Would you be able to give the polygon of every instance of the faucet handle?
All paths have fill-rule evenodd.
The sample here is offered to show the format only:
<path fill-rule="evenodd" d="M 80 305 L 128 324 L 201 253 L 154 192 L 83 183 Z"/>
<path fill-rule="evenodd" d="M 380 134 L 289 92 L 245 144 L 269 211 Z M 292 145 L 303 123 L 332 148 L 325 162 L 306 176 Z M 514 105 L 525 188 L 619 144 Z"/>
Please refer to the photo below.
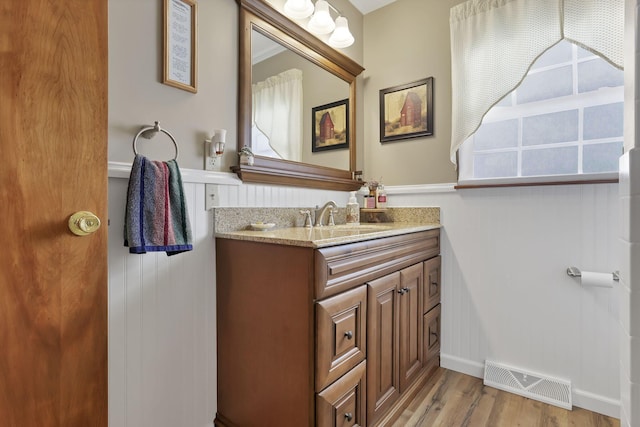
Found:
<path fill-rule="evenodd" d="M 312 223 L 311 214 L 310 210 L 300 210 L 300 214 L 305 215 L 305 220 L 304 227 L 310 228 L 311 226 L 312 228 Z"/>
<path fill-rule="evenodd" d="M 334 215 L 334 208 L 330 208 L 329 211 L 329 221 L 328 225 L 331 226 L 335 226 Z"/>

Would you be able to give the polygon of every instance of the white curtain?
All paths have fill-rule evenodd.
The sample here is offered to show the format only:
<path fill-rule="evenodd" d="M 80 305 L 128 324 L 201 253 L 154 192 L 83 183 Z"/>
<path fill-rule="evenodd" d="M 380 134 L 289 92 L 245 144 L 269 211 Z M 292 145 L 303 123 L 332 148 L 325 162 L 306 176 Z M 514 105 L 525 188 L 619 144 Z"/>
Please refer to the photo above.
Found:
<path fill-rule="evenodd" d="M 302 156 L 302 128 L 303 100 L 302 71 L 298 69 L 291 69 L 271 77 L 263 81 L 252 85 L 253 101 L 253 122 L 268 139 L 271 147 L 280 158 L 296 161 L 301 161 Z"/>
<path fill-rule="evenodd" d="M 604 57 L 616 67 L 623 68 L 624 0 L 471 0 L 451 8 L 450 15 L 452 73 L 452 124 L 451 161 L 456 164 L 456 153 L 462 143 L 476 131 L 488 110 L 519 85 L 534 61 L 545 51 L 564 38 Z"/>

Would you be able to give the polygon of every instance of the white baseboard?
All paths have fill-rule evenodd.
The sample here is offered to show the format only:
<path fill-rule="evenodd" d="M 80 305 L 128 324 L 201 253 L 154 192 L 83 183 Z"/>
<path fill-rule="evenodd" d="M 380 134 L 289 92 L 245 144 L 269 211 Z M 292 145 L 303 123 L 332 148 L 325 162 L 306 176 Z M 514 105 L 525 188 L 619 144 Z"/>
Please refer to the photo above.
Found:
<path fill-rule="evenodd" d="M 603 396 L 591 393 L 580 389 L 574 388 L 572 392 L 573 405 L 582 408 L 609 416 L 615 418 L 620 419 L 621 413 L 621 404 L 620 400 L 616 400 Z"/>
<path fill-rule="evenodd" d="M 603 396 L 591 393 L 577 388 L 573 388 L 572 393 L 572 397 L 573 405 L 578 407 L 619 419 L 621 408 L 620 401 Z M 484 378 L 484 364 L 474 361 L 447 354 L 440 354 L 441 367 L 448 369 L 475 377 L 480 378 Z"/>
<path fill-rule="evenodd" d="M 484 376 L 484 364 L 473 361 L 467 359 L 463 359 L 456 356 L 441 353 L 440 357 L 441 361 L 441 366 L 447 369 L 462 373 L 482 379 Z"/>

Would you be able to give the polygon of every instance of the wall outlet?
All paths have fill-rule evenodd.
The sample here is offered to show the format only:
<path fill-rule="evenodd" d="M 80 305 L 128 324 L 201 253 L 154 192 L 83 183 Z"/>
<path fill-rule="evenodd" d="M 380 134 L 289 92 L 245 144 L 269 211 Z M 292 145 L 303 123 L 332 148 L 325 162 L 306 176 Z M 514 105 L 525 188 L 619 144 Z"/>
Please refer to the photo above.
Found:
<path fill-rule="evenodd" d="M 209 148 L 211 143 L 211 140 L 205 140 L 203 146 L 204 166 L 204 170 L 213 171 L 219 169 L 219 164 L 216 168 L 216 161 L 219 162 L 223 159 L 209 156 L 210 152 Z"/>
<path fill-rule="evenodd" d="M 204 170 L 211 171 L 216 170 L 215 163 L 216 165 L 216 159 L 215 157 L 211 157 L 205 154 L 204 161 Z"/>

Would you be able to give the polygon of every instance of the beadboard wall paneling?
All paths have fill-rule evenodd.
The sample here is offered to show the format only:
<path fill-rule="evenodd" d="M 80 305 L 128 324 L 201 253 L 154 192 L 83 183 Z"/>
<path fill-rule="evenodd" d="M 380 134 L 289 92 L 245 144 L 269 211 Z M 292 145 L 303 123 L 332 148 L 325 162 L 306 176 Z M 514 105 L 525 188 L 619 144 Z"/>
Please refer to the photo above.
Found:
<path fill-rule="evenodd" d="M 184 187 L 194 239 L 194 250 L 169 257 L 164 253 L 130 254 L 123 244 L 123 232 L 127 179 L 109 178 L 109 425 L 113 427 L 138 427 L 213 426 L 217 398 L 216 394 L 215 253 L 212 214 L 204 209 L 204 183 L 185 183 Z"/>
<path fill-rule="evenodd" d="M 582 288 L 577 280 L 567 276 L 565 270 L 571 265 L 590 271 L 617 271 L 618 186 L 614 184 L 566 186 L 497 188 L 454 191 L 419 186 L 388 188 L 390 206 L 437 206 L 441 207 L 443 278 L 442 366 L 480 376 L 486 359 L 572 380 L 574 405 L 619 417 L 619 345 L 618 306 L 615 289 Z M 109 200 L 110 220 L 110 426 L 137 427 L 210 426 L 215 412 L 215 252 L 211 213 L 204 210 L 205 193 L 213 192 L 217 206 L 280 206 L 284 207 L 313 206 L 331 199 L 344 206 L 348 193 L 271 186 L 214 184 L 206 190 L 203 183 L 185 183 L 196 248 L 192 253 L 168 257 L 164 254 L 130 255 L 121 243 L 127 180 L 111 178 Z"/>
<path fill-rule="evenodd" d="M 619 338 L 617 289 L 583 288 L 577 280 L 566 275 L 566 268 L 572 265 L 584 270 L 608 272 L 618 270 L 618 184 L 474 189 L 440 193 L 395 192 L 388 188 L 390 206 L 440 206 L 442 229 L 441 249 L 443 266 L 442 365 L 480 377 L 485 359 L 572 380 L 574 405 L 619 417 L 620 394 L 618 369 L 619 355 Z"/>

